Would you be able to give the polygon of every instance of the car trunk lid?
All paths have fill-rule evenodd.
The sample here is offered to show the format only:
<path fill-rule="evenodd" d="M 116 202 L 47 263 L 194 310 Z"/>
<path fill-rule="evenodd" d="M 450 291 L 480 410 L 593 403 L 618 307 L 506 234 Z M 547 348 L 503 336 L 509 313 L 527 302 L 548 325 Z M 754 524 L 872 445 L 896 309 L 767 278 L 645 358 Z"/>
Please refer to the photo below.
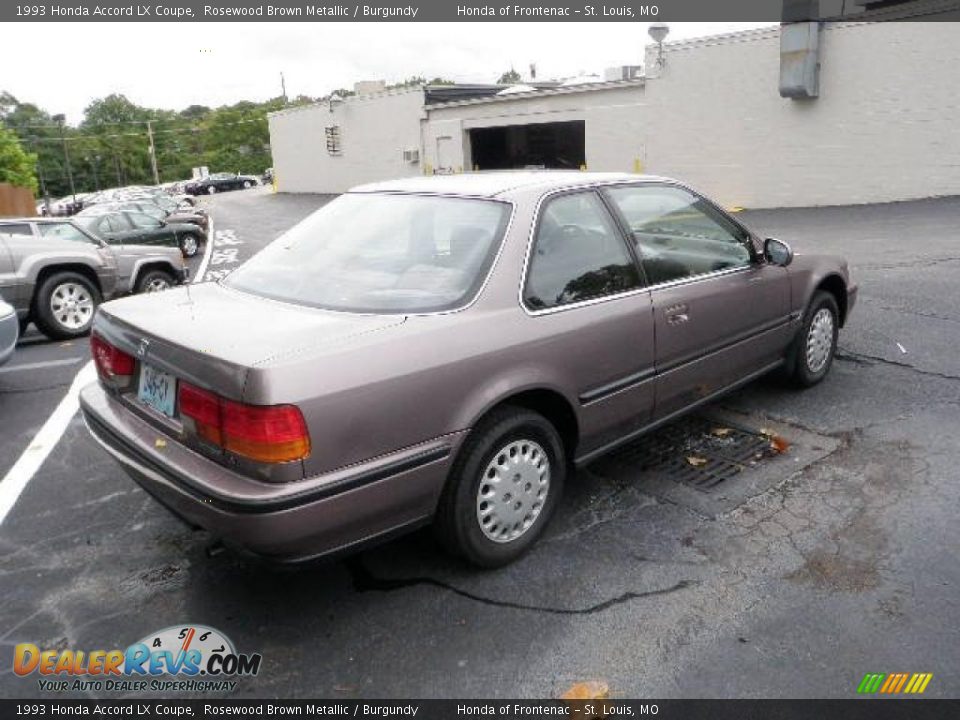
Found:
<path fill-rule="evenodd" d="M 321 348 L 363 334 L 404 323 L 404 315 L 362 315 L 328 311 L 279 302 L 232 290 L 215 283 L 203 283 L 169 290 L 161 294 L 139 295 L 101 305 L 93 330 L 112 344 L 164 372 L 233 400 L 242 400 L 248 371 L 276 355 Z"/>

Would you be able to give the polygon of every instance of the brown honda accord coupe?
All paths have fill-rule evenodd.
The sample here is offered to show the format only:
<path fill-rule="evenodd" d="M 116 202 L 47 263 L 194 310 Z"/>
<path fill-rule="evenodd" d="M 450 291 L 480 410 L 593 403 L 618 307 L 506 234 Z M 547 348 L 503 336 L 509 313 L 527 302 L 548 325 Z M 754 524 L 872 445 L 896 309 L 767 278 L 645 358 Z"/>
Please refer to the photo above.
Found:
<path fill-rule="evenodd" d="M 358 187 L 326 205 L 222 280 L 103 304 L 95 318 L 91 343 L 100 381 L 81 392 L 83 416 L 94 438 L 158 501 L 191 525 L 205 528 L 229 545 L 276 561 L 298 561 L 351 549 L 432 522 L 445 545 L 479 566 L 502 566 L 533 545 L 556 509 L 570 470 L 777 367 L 805 387 L 821 381 L 831 366 L 838 335 L 857 297 L 844 259 L 793 252 L 783 241 L 759 238 L 735 218 L 680 182 L 657 177 L 573 172 L 503 172 L 415 178 Z"/>

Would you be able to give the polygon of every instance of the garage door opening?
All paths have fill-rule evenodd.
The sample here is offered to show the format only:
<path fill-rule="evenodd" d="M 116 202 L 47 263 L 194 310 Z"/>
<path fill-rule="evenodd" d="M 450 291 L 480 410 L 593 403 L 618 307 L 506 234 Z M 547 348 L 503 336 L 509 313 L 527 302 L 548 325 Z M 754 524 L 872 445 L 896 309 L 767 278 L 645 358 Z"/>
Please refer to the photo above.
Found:
<path fill-rule="evenodd" d="M 578 169 L 585 164 L 585 121 L 580 121 L 563 122 L 470 129 L 470 143 L 474 169 L 484 170 L 529 168 Z"/>

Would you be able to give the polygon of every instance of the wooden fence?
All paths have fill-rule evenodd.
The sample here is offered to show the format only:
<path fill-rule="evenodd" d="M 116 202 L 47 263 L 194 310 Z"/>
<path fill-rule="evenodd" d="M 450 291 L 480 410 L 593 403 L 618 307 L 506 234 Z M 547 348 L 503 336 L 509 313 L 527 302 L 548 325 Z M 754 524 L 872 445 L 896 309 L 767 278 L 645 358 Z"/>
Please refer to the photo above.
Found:
<path fill-rule="evenodd" d="M 32 216 L 36 215 L 36 206 L 32 192 L 25 188 L 14 186 L 8 183 L 0 183 L 0 217 L 11 217 Z"/>

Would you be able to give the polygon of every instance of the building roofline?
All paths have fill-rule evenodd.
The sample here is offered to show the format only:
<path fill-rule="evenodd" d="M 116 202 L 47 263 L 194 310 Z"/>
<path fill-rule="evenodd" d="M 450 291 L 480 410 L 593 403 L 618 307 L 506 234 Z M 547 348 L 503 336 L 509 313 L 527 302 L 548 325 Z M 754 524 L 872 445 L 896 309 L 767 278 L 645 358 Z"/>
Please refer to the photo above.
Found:
<path fill-rule="evenodd" d="M 407 94 L 415 92 L 423 94 L 426 85 L 415 85 L 396 88 L 391 88 L 376 92 L 350 95 L 341 99 L 345 104 L 359 102 L 387 97 Z M 302 111 L 320 108 L 327 109 L 329 100 L 321 100 L 311 103 L 285 108 L 267 113 L 268 118 L 296 113 Z"/>
<path fill-rule="evenodd" d="M 594 91 L 611 90 L 626 87 L 644 87 L 646 78 L 642 76 L 637 78 L 625 80 L 603 81 L 564 86 L 560 86 L 538 89 L 532 91 L 451 101 L 443 103 L 431 103 L 424 108 L 428 111 L 438 109 L 492 103 L 506 103 L 526 99 L 557 95 L 563 95 Z"/>

